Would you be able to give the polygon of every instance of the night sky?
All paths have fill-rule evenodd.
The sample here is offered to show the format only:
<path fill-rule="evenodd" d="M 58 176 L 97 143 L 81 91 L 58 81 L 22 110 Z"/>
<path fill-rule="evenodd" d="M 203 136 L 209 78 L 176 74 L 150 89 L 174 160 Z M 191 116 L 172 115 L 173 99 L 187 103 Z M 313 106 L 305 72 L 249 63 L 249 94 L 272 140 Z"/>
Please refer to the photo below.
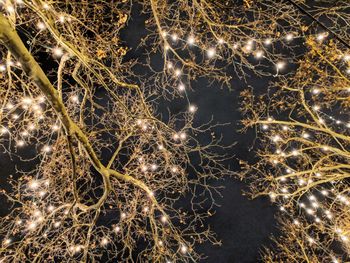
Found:
<path fill-rule="evenodd" d="M 206 263 L 245 262 L 258 262 L 261 246 L 268 246 L 272 243 L 270 239 L 272 234 L 278 234 L 277 223 L 274 217 L 276 209 L 267 198 L 261 198 L 254 200 L 250 200 L 241 193 L 248 186 L 236 178 L 227 178 L 221 182 L 225 187 L 222 191 L 223 197 L 216 202 L 221 205 L 216 209 L 216 214 L 207 221 L 224 245 L 220 247 L 205 244 L 198 249 L 209 258 L 202 261 Z M 268 78 L 259 78 L 253 75 L 248 79 L 248 84 L 241 81 L 233 74 L 232 89 L 217 87 L 208 83 L 204 76 L 197 82 L 192 83 L 193 90 L 188 93 L 191 102 L 198 106 L 198 111 L 196 115 L 195 124 L 205 123 L 213 116 L 214 122 L 231 124 L 221 127 L 219 131 L 224 137 L 226 143 L 237 142 L 228 153 L 233 156 L 230 161 L 231 170 L 240 171 L 238 159 L 251 160 L 255 153 L 249 151 L 254 139 L 254 133 L 251 131 L 245 134 L 239 133 L 241 115 L 239 111 L 239 93 L 249 85 L 260 91 L 267 90 Z M 127 28 L 123 31 L 122 39 L 131 49 L 126 59 L 138 58 L 142 61 L 144 50 L 135 48 L 147 33 L 145 29 L 145 17 L 139 14 L 140 8 L 136 7 Z M 2 175 L 0 179 L 0 184 L 4 187 L 8 175 L 16 173 L 15 168 L 19 163 L 15 160 L 10 160 L 3 155 L 0 159 L 0 168 Z M 175 101 L 168 101 L 166 106 L 175 111 L 182 111 L 187 104 L 182 98 Z M 5 203 L 1 208 L 0 215 L 5 215 L 8 207 Z M 163 63 L 160 58 L 158 63 Z"/>
<path fill-rule="evenodd" d="M 272 244 L 270 238 L 272 234 L 278 234 L 277 223 L 274 216 L 277 209 L 270 202 L 268 198 L 261 198 L 254 200 L 249 200 L 247 196 L 242 196 L 242 192 L 248 185 L 235 178 L 228 178 L 220 182 L 225 187 L 222 191 L 223 198 L 216 199 L 219 206 L 215 215 L 207 221 L 223 243 L 221 247 L 205 244 L 198 249 L 208 258 L 200 262 L 206 263 L 245 262 L 258 262 L 262 246 L 268 246 Z M 246 82 L 240 80 L 232 69 L 232 75 L 231 89 L 225 87 L 221 88 L 215 85 L 210 85 L 204 76 L 192 84 L 193 91 L 188 91 L 189 101 L 199 107 L 196 113 L 195 125 L 206 123 L 212 116 L 215 123 L 231 123 L 220 128 L 218 132 L 223 135 L 225 144 L 236 143 L 227 153 L 232 156 L 229 164 L 232 170 L 240 171 L 238 160 L 251 160 L 254 156 L 254 152 L 249 150 L 253 144 L 254 138 L 253 130 L 243 134 L 237 131 L 242 128 L 240 121 L 242 117 L 239 111 L 239 105 L 240 101 L 239 94 L 242 90 L 250 86 L 262 93 L 267 90 L 268 83 L 271 79 L 264 77 L 259 78 L 252 73 Z M 141 38 L 146 36 L 145 23 L 146 17 L 140 14 L 140 8 L 136 6 L 133 11 L 128 27 L 124 30 L 121 38 L 131 49 L 126 58 L 142 60 L 146 47 L 136 48 L 140 42 Z M 165 107 L 170 108 L 172 112 L 181 111 L 187 106 L 184 98 L 164 103 Z M 155 63 L 163 63 L 161 56 Z"/>

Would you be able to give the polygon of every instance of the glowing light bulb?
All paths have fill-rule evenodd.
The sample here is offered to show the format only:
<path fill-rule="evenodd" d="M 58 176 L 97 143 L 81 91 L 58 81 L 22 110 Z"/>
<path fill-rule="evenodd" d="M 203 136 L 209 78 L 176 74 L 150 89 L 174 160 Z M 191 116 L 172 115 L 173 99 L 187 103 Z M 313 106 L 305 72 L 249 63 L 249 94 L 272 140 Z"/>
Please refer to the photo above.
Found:
<path fill-rule="evenodd" d="M 33 180 L 29 182 L 29 188 L 30 188 L 34 190 L 38 188 L 39 187 L 39 183 L 35 180 Z"/>
<path fill-rule="evenodd" d="M 263 51 L 259 51 L 261 50 L 257 51 L 256 50 L 255 57 L 255 58 L 259 59 L 263 57 L 264 54 Z"/>
<path fill-rule="evenodd" d="M 119 230 L 121 230 L 119 226 L 116 226 L 114 229 L 114 231 L 117 233 L 121 231 Z"/>
<path fill-rule="evenodd" d="M 185 85 L 181 83 L 182 84 L 179 84 L 178 88 L 180 91 L 184 91 L 185 89 Z"/>
<path fill-rule="evenodd" d="M 288 41 L 289 41 L 293 40 L 294 36 L 292 33 L 290 33 L 286 35 L 285 39 Z"/>
<path fill-rule="evenodd" d="M 171 39 L 174 41 L 178 40 L 178 35 L 175 33 L 174 32 L 171 36 Z"/>
<path fill-rule="evenodd" d="M 65 16 L 64 15 L 60 15 L 59 17 L 59 21 L 60 23 L 64 23 L 65 21 Z"/>
<path fill-rule="evenodd" d="M 210 48 L 207 50 L 207 54 L 208 58 L 213 58 L 216 54 L 216 52 L 214 48 Z"/>
<path fill-rule="evenodd" d="M 10 238 L 8 238 L 4 240 L 4 244 L 5 246 L 9 245 L 12 241 Z"/>
<path fill-rule="evenodd" d="M 285 63 L 283 62 L 277 62 L 276 64 L 276 68 L 279 70 L 283 69 L 285 67 Z"/>
<path fill-rule="evenodd" d="M 187 39 L 187 43 L 190 45 L 193 45 L 195 42 L 195 38 L 193 36 L 189 36 Z"/>
<path fill-rule="evenodd" d="M 181 70 L 180 69 L 176 69 L 175 72 L 175 74 L 177 77 L 181 75 Z"/>
<path fill-rule="evenodd" d="M 2 64 L 0 64 L 0 72 L 4 72 L 6 70 L 6 66 Z"/>
<path fill-rule="evenodd" d="M 313 94 L 317 94 L 321 91 L 317 88 L 314 88 L 312 91 Z"/>
<path fill-rule="evenodd" d="M 101 244 L 101 245 L 106 246 L 109 242 L 107 238 L 105 236 L 103 239 L 102 237 Z"/>
<path fill-rule="evenodd" d="M 16 144 L 17 146 L 21 147 L 25 145 L 25 142 L 22 140 L 18 140 Z"/>
<path fill-rule="evenodd" d="M 190 105 L 189 108 L 189 112 L 193 113 L 197 111 L 197 107 L 193 105 Z"/>
<path fill-rule="evenodd" d="M 79 97 L 77 95 L 73 95 L 71 98 L 72 101 L 76 103 L 80 102 L 79 101 Z"/>
<path fill-rule="evenodd" d="M 269 45 L 273 42 L 272 41 L 269 37 L 268 39 L 265 39 L 264 42 L 265 45 Z"/>
<path fill-rule="evenodd" d="M 22 99 L 22 102 L 25 104 L 31 104 L 32 103 L 32 99 L 30 97 L 26 97 Z"/>
<path fill-rule="evenodd" d="M 307 133 L 303 133 L 302 137 L 306 139 L 310 137 L 311 136 Z"/>
<path fill-rule="evenodd" d="M 63 55 L 63 51 L 60 47 L 56 47 L 52 49 L 53 55 L 56 57 L 61 57 Z"/>
<path fill-rule="evenodd" d="M 161 222 L 166 223 L 167 222 L 167 218 L 164 214 L 161 218 Z"/>
<path fill-rule="evenodd" d="M 49 153 L 51 151 L 51 147 L 47 145 L 45 145 L 42 150 L 44 151 L 42 152 Z"/>
<path fill-rule="evenodd" d="M 182 245 L 181 248 L 181 253 L 185 254 L 186 252 L 187 254 L 188 248 L 184 245 Z"/>
<path fill-rule="evenodd" d="M 36 228 L 37 227 L 37 223 L 32 221 L 30 223 L 29 221 L 28 228 L 30 230 L 32 230 Z"/>
<path fill-rule="evenodd" d="M 6 8 L 7 12 L 11 13 L 15 12 L 15 10 L 13 6 L 12 5 L 8 5 Z"/>
<path fill-rule="evenodd" d="M 44 30 L 46 27 L 44 23 L 42 22 L 38 22 L 37 24 L 37 28 L 40 30 Z"/>
<path fill-rule="evenodd" d="M 187 136 L 186 133 L 180 133 L 180 138 L 182 139 L 186 139 Z"/>

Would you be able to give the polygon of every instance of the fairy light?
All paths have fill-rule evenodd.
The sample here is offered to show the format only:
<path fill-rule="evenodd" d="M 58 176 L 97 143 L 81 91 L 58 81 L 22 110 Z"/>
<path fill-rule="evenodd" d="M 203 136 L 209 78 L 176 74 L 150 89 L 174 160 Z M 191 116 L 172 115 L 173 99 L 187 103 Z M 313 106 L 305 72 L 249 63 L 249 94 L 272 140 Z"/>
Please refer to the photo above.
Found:
<path fill-rule="evenodd" d="M 16 144 L 17 146 L 21 147 L 25 145 L 25 142 L 22 140 L 18 140 Z"/>
<path fill-rule="evenodd" d="M 36 228 L 37 227 L 37 223 L 33 221 L 30 221 L 28 224 L 28 230 L 32 230 Z"/>
<path fill-rule="evenodd" d="M 182 73 L 180 69 L 177 69 L 173 72 L 175 72 L 175 76 L 177 76 L 177 77 L 181 75 L 181 73 Z"/>
<path fill-rule="evenodd" d="M 77 95 L 73 95 L 72 97 L 71 95 L 71 99 L 74 103 L 78 103 L 79 101 L 79 97 Z"/>
<path fill-rule="evenodd" d="M 185 86 L 182 82 L 181 85 L 180 83 L 178 87 L 179 91 L 184 91 L 185 90 Z"/>
<path fill-rule="evenodd" d="M 5 246 L 7 246 L 11 244 L 12 240 L 10 238 L 6 238 L 8 239 L 5 239 L 3 243 L 4 243 Z"/>
<path fill-rule="evenodd" d="M 175 33 L 174 32 L 171 36 L 171 38 L 173 41 L 177 41 L 178 39 L 178 35 Z"/>
<path fill-rule="evenodd" d="M 167 221 L 167 218 L 164 214 L 161 218 L 161 222 L 164 223 L 168 222 Z"/>
<path fill-rule="evenodd" d="M 56 47 L 52 49 L 53 55 L 56 57 L 60 57 L 63 55 L 63 51 L 62 48 L 58 47 Z"/>
<path fill-rule="evenodd" d="M 47 153 L 51 152 L 51 147 L 49 145 L 45 145 L 42 150 L 43 150 L 43 152 Z"/>
<path fill-rule="evenodd" d="M 42 22 L 38 22 L 37 24 L 37 28 L 40 30 L 44 30 L 46 27 L 46 25 Z"/>
<path fill-rule="evenodd" d="M 213 58 L 216 54 L 216 52 L 214 48 L 209 48 L 207 51 L 207 57 L 209 58 Z"/>
<path fill-rule="evenodd" d="M 197 111 L 197 107 L 193 105 L 190 105 L 189 108 L 189 112 L 192 113 L 193 113 Z"/>
<path fill-rule="evenodd" d="M 29 182 L 29 188 L 33 190 L 36 190 L 39 186 L 39 182 L 35 180 L 33 180 Z"/>
<path fill-rule="evenodd" d="M 65 16 L 63 14 L 59 16 L 59 21 L 60 23 L 64 23 L 65 21 Z"/>
<path fill-rule="evenodd" d="M 102 246 L 106 246 L 109 242 L 109 241 L 105 236 L 103 239 L 102 237 L 101 244 Z"/>
<path fill-rule="evenodd" d="M 293 40 L 294 36 L 292 33 L 290 33 L 286 35 L 285 39 L 288 41 L 289 41 Z"/>
<path fill-rule="evenodd" d="M 195 39 L 192 35 L 187 38 L 187 42 L 189 45 L 193 45 L 195 43 Z"/>
<path fill-rule="evenodd" d="M 14 13 L 15 12 L 15 8 L 11 5 L 8 5 L 6 8 L 7 12 L 10 13 Z"/>
<path fill-rule="evenodd" d="M 2 64 L 0 64 L 0 72 L 2 72 L 6 71 L 6 66 Z"/>
<path fill-rule="evenodd" d="M 268 38 L 269 39 L 265 39 L 264 42 L 264 43 L 266 46 L 271 45 L 272 41 L 272 39 Z"/>
<path fill-rule="evenodd" d="M 263 51 L 259 50 L 260 51 L 256 51 L 255 54 L 255 58 L 259 59 L 263 57 L 264 54 Z"/>
<path fill-rule="evenodd" d="M 276 67 L 278 70 L 282 70 L 285 66 L 285 63 L 281 61 L 276 63 Z"/>
<path fill-rule="evenodd" d="M 181 253 L 185 254 L 185 252 L 186 254 L 188 250 L 187 246 L 183 245 L 182 244 L 180 251 L 181 249 Z"/>

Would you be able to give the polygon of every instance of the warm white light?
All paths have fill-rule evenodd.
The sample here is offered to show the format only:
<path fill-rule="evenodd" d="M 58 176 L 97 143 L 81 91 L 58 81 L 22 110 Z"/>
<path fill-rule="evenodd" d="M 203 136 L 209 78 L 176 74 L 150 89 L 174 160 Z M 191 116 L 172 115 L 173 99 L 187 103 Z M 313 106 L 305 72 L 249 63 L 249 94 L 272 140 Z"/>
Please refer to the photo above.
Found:
<path fill-rule="evenodd" d="M 321 91 L 317 88 L 314 88 L 312 91 L 313 94 L 317 94 Z"/>
<path fill-rule="evenodd" d="M 257 51 L 256 50 L 255 57 L 259 59 L 260 58 L 262 58 L 264 54 L 263 51 L 259 51 L 261 50 Z"/>
<path fill-rule="evenodd" d="M 185 254 L 186 252 L 187 254 L 188 248 L 184 245 L 182 245 L 181 248 L 181 253 Z"/>
<path fill-rule="evenodd" d="M 15 10 L 13 6 L 12 5 L 8 5 L 6 8 L 6 9 L 9 13 L 13 13 Z"/>
<path fill-rule="evenodd" d="M 279 70 L 283 69 L 285 67 L 285 63 L 283 62 L 277 62 L 276 64 L 276 68 Z"/>
<path fill-rule="evenodd" d="M 33 180 L 29 182 L 29 187 L 34 190 L 38 188 L 39 187 L 39 183 L 35 180 Z"/>
<path fill-rule="evenodd" d="M 171 35 L 171 39 L 174 41 L 176 41 L 178 39 L 178 35 L 174 33 Z"/>
<path fill-rule="evenodd" d="M 270 45 L 272 42 L 272 40 L 270 39 L 265 39 L 264 44 L 266 45 Z"/>
<path fill-rule="evenodd" d="M 73 95 L 71 98 L 72 101 L 76 103 L 79 102 L 79 97 L 77 95 Z"/>
<path fill-rule="evenodd" d="M 187 39 L 187 43 L 190 45 L 193 45 L 195 42 L 195 38 L 193 36 L 189 36 Z"/>
<path fill-rule="evenodd" d="M 6 70 L 6 66 L 2 64 L 0 64 L 0 72 L 4 72 Z"/>
<path fill-rule="evenodd" d="M 46 27 L 44 23 L 43 22 L 39 22 L 38 21 L 37 26 L 39 30 L 44 30 Z"/>
<path fill-rule="evenodd" d="M 193 105 L 190 105 L 189 108 L 189 112 L 194 113 L 195 111 L 196 113 L 197 107 Z"/>
<path fill-rule="evenodd" d="M 175 71 L 175 75 L 178 76 L 182 75 L 181 74 L 181 70 L 180 69 L 176 69 Z"/>
<path fill-rule="evenodd" d="M 45 145 L 42 150 L 44 151 L 42 152 L 49 153 L 51 151 L 51 147 L 47 145 Z"/>
<path fill-rule="evenodd" d="M 8 238 L 4 240 L 4 244 L 5 246 L 9 245 L 12 241 L 12 240 Z"/>
<path fill-rule="evenodd" d="M 56 47 L 52 49 L 53 55 L 56 57 L 61 57 L 63 55 L 63 51 L 60 47 Z"/>
<path fill-rule="evenodd" d="M 105 236 L 103 239 L 102 237 L 101 244 L 101 245 L 105 246 L 106 245 L 110 242 L 108 240 Z"/>
<path fill-rule="evenodd" d="M 182 84 L 179 84 L 178 88 L 180 91 L 184 91 L 185 89 L 185 85 L 181 83 Z"/>
<path fill-rule="evenodd" d="M 60 15 L 59 17 L 59 21 L 62 23 L 66 22 L 65 21 L 65 19 L 64 15 Z"/>
<path fill-rule="evenodd" d="M 17 146 L 21 147 L 25 145 L 25 142 L 22 140 L 18 140 L 16 144 Z"/>
<path fill-rule="evenodd" d="M 207 54 L 208 58 L 213 58 L 215 56 L 216 52 L 214 48 L 210 48 L 207 50 Z"/>
<path fill-rule="evenodd" d="M 292 33 L 288 33 L 290 34 L 287 34 L 285 38 L 286 38 L 287 41 L 289 41 L 293 40 L 294 36 Z"/>
<path fill-rule="evenodd" d="M 167 223 L 167 218 L 164 214 L 161 218 L 161 222 L 165 223 L 166 221 Z"/>

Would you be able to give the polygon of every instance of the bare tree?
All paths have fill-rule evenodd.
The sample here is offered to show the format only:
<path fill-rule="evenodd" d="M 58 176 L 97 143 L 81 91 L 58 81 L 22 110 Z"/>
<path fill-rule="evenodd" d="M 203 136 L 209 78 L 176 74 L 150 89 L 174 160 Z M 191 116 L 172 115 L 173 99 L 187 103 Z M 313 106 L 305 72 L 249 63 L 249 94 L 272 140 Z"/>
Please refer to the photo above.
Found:
<path fill-rule="evenodd" d="M 337 262 L 348 261 L 350 253 L 349 237 L 349 197 L 350 155 L 349 110 L 350 104 L 349 51 L 346 45 L 349 35 L 347 22 L 349 3 L 340 0 L 341 4 L 329 9 L 321 8 L 312 9 L 309 13 L 313 15 L 315 25 L 321 26 L 324 20 L 330 23 L 327 31 L 322 31 L 317 35 L 307 37 L 305 43 L 306 50 L 303 58 L 298 62 L 297 69 L 292 76 L 282 77 L 271 85 L 268 93 L 257 97 L 250 89 L 242 93 L 243 99 L 242 110 L 246 118 L 243 122 L 245 128 L 255 127 L 257 134 L 256 146 L 259 159 L 255 164 L 242 162 L 244 169 L 242 176 L 251 180 L 251 197 L 266 195 L 279 205 L 281 211 L 278 216 L 282 227 L 282 236 L 276 239 L 276 248 L 265 250 L 264 260 L 268 262 Z"/>
<path fill-rule="evenodd" d="M 226 66 L 233 65 L 243 78 L 246 69 L 266 75 L 258 60 L 263 59 L 280 67 L 280 55 L 273 56 L 272 42 L 294 38 L 294 32 L 279 25 L 281 21 L 298 24 L 298 17 L 288 5 L 275 6 L 273 1 L 245 1 L 240 5 L 226 1 L 147 1 L 141 2 L 150 19 L 146 22 L 150 32 L 144 44 L 151 44 L 148 63 L 151 77 L 144 79 L 135 77 L 131 67 L 137 62 L 123 60 L 128 48 L 120 38 L 120 31 L 128 22 L 133 1 L 80 1 L 2 0 L 0 4 L 0 36 L 1 48 L 0 103 L 1 147 L 4 153 L 14 158 L 20 157 L 23 162 L 37 163 L 31 171 L 21 170 L 9 180 L 11 191 L 1 191 L 13 205 L 12 210 L 1 221 L 0 233 L 3 239 L 0 251 L 1 262 L 95 262 L 101 259 L 146 262 L 180 262 L 197 261 L 202 257 L 194 249 L 196 244 L 209 240 L 216 244 L 220 243 L 203 221 L 214 213 L 216 188 L 209 185 L 209 181 L 232 173 L 223 166 L 221 138 L 212 135 L 208 145 L 202 145 L 196 138 L 197 134 L 210 132 L 212 123 L 193 128 L 193 117 L 197 108 L 192 104 L 181 114 L 171 115 L 166 121 L 161 118 L 156 106 L 157 100 L 166 94 L 181 96 L 188 87 L 183 84 L 203 75 L 221 83 L 228 83 L 230 78 L 225 72 Z M 151 66 L 151 55 L 160 51 L 164 58 L 163 69 L 157 70 Z M 192 159 L 200 160 L 200 167 L 193 164 Z M 181 200 L 189 200 L 188 206 L 181 205 Z M 105 215 L 113 220 L 104 223 Z"/>

